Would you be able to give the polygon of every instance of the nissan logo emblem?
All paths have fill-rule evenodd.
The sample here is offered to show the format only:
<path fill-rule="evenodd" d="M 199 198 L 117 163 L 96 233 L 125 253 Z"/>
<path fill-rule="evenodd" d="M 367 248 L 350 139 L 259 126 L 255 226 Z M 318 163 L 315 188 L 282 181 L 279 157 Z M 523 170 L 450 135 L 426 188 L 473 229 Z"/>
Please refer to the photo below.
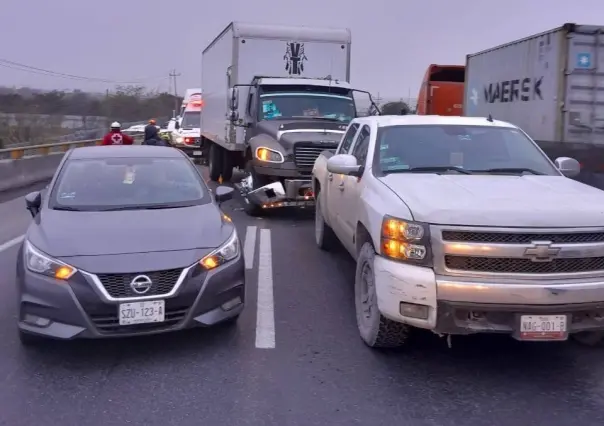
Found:
<path fill-rule="evenodd" d="M 152 285 L 152 281 L 148 276 L 144 275 L 138 275 L 130 282 L 130 286 L 133 291 L 134 292 L 141 295 L 145 294 L 151 289 Z"/>

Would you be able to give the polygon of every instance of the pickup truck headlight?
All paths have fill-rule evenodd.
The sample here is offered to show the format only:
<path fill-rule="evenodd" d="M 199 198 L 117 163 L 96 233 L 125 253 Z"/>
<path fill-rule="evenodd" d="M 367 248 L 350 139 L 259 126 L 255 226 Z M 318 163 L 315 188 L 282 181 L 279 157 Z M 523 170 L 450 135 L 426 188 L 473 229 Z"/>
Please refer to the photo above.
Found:
<path fill-rule="evenodd" d="M 389 216 L 385 216 L 382 223 L 380 249 L 381 254 L 386 257 L 395 260 L 427 266 L 431 266 L 432 260 L 430 245 L 430 235 L 428 225 L 416 222 L 408 221 Z"/>
<path fill-rule="evenodd" d="M 240 252 L 240 246 L 237 232 L 234 230 L 232 234 L 226 242 L 220 247 L 207 255 L 199 261 L 199 264 L 206 270 L 214 269 L 236 258 Z"/>
<path fill-rule="evenodd" d="M 47 276 L 59 280 L 67 280 L 73 276 L 77 271 L 77 269 L 67 264 L 56 259 L 54 259 L 38 250 L 30 243 L 26 240 L 24 248 L 25 260 L 26 266 L 29 271 Z"/>
<path fill-rule="evenodd" d="M 284 163 L 284 158 L 283 154 L 278 151 L 265 147 L 258 147 L 255 152 L 256 158 L 260 160 L 265 162 L 276 163 Z"/>

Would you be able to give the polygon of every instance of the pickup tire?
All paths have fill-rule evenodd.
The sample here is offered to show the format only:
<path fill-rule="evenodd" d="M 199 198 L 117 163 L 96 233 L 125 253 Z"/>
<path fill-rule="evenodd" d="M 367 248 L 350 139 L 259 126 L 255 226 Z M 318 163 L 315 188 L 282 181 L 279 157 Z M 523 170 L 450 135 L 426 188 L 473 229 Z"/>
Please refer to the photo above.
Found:
<path fill-rule="evenodd" d="M 209 167 L 209 176 L 212 181 L 218 181 L 220 177 L 224 172 L 223 170 L 225 154 L 223 148 L 216 144 L 212 143 L 209 150 L 208 169 Z"/>
<path fill-rule="evenodd" d="M 404 324 L 390 320 L 381 315 L 378 309 L 377 296 L 375 285 L 374 262 L 376 254 L 373 246 L 369 241 L 362 246 L 357 262 L 355 281 L 355 304 L 358 328 L 362 339 L 369 347 L 378 348 L 390 348 L 399 347 L 405 344 L 409 335 L 410 327 Z"/>
<path fill-rule="evenodd" d="M 315 240 L 317 245 L 321 250 L 328 251 L 334 248 L 337 244 L 337 238 L 331 227 L 326 223 L 322 214 L 321 205 L 321 191 L 317 195 L 315 209 Z"/>

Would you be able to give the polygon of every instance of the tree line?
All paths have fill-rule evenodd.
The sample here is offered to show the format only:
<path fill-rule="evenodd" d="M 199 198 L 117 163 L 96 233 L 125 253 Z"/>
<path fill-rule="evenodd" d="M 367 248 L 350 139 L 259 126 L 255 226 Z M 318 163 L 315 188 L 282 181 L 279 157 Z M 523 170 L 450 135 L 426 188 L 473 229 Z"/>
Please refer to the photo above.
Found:
<path fill-rule="evenodd" d="M 132 121 L 137 121 L 153 117 L 169 117 L 175 108 L 179 108 L 182 100 L 169 93 L 151 92 L 142 87 L 136 86 L 118 86 L 115 90 L 101 94 L 78 91 L 62 91 L 56 90 L 45 92 L 25 89 L 13 90 L 4 88 L 0 93 L 0 113 L 11 114 L 32 114 L 68 116 L 68 115 L 88 117 L 96 116 L 125 122 Z"/>

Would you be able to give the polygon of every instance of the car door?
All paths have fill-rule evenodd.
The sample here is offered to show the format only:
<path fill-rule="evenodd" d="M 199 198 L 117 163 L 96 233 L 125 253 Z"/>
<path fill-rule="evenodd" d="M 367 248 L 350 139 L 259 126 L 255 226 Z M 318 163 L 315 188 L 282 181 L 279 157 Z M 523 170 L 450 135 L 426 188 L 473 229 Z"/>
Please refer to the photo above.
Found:
<path fill-rule="evenodd" d="M 341 198 L 341 204 L 338 209 L 340 211 L 339 224 L 341 226 L 343 235 L 339 238 L 351 253 L 355 250 L 354 238 L 358 217 L 358 210 L 360 207 L 360 193 L 362 176 L 361 178 L 350 176 L 344 176 L 342 184 L 340 188 Z M 357 158 L 357 164 L 366 166 L 369 145 L 371 134 L 370 125 L 364 125 L 359 131 L 352 149 L 351 154 Z"/>
<path fill-rule="evenodd" d="M 324 196 L 321 200 L 324 206 L 322 209 L 328 222 L 338 237 L 342 234 L 338 226 L 338 215 L 340 207 L 342 195 L 341 189 L 343 185 L 343 180 L 344 176 L 327 172 L 327 185 L 324 189 Z M 335 154 L 348 154 L 353 144 L 355 137 L 358 132 L 360 125 L 359 123 L 354 123 L 349 126 Z"/>

